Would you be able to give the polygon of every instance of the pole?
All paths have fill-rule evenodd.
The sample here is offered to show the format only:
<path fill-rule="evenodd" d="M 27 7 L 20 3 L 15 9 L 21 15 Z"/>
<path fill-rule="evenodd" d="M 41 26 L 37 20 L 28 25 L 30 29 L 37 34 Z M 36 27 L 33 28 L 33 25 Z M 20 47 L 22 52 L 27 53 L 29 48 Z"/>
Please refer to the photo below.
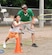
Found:
<path fill-rule="evenodd" d="M 44 23 L 43 18 L 44 20 L 44 14 L 43 16 L 44 13 L 44 0 L 40 0 L 39 5 L 40 3 L 39 8 L 39 14 L 40 18 L 39 27 L 44 27 Z M 42 16 L 40 16 L 41 14 Z"/>

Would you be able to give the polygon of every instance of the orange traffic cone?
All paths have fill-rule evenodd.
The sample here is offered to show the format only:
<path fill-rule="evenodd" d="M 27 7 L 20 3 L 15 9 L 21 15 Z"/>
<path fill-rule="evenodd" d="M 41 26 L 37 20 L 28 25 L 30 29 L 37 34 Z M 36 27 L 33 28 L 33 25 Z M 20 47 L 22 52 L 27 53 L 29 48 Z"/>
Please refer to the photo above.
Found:
<path fill-rule="evenodd" d="M 20 38 L 18 38 L 20 37 L 16 38 L 16 42 L 15 53 L 22 53 L 22 51 L 20 43 Z"/>

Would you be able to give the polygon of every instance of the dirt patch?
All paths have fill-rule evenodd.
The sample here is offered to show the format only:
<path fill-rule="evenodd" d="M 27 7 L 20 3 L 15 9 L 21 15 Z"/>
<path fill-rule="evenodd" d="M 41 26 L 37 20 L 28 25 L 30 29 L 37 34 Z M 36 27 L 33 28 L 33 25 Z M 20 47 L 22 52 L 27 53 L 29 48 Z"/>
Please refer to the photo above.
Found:
<path fill-rule="evenodd" d="M 52 55 L 52 28 L 51 27 L 47 27 L 40 29 L 42 28 L 39 28 L 35 27 L 35 41 L 38 46 L 39 47 L 32 47 L 31 44 L 32 44 L 30 36 L 31 36 L 27 30 L 23 36 L 22 42 L 23 44 L 22 48 L 23 52 L 24 53 L 19 54 L 15 54 L 14 52 L 15 46 L 15 39 L 10 39 L 7 43 L 7 48 L 5 49 L 3 49 L 2 44 L 4 41 L 8 33 L 10 27 L 7 27 L 3 26 L 5 27 L 0 27 L 0 49 L 4 50 L 4 52 L 5 53 L 1 54 L 0 55 Z"/>

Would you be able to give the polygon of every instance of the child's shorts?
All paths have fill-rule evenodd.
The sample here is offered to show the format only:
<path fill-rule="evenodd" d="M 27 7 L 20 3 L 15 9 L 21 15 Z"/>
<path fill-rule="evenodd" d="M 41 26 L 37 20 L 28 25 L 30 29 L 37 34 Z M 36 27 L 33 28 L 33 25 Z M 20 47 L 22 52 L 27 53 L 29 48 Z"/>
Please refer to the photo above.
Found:
<path fill-rule="evenodd" d="M 15 32 L 9 32 L 8 37 L 9 38 L 18 38 L 19 37 L 19 33 Z"/>

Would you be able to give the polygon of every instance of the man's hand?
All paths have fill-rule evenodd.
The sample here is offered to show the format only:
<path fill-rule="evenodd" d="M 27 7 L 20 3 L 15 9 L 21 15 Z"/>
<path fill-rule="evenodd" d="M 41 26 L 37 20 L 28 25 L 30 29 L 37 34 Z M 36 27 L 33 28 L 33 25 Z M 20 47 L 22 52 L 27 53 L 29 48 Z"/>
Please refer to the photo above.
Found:
<path fill-rule="evenodd" d="M 38 22 L 38 19 L 36 17 L 32 17 L 32 24 L 34 24 Z"/>

